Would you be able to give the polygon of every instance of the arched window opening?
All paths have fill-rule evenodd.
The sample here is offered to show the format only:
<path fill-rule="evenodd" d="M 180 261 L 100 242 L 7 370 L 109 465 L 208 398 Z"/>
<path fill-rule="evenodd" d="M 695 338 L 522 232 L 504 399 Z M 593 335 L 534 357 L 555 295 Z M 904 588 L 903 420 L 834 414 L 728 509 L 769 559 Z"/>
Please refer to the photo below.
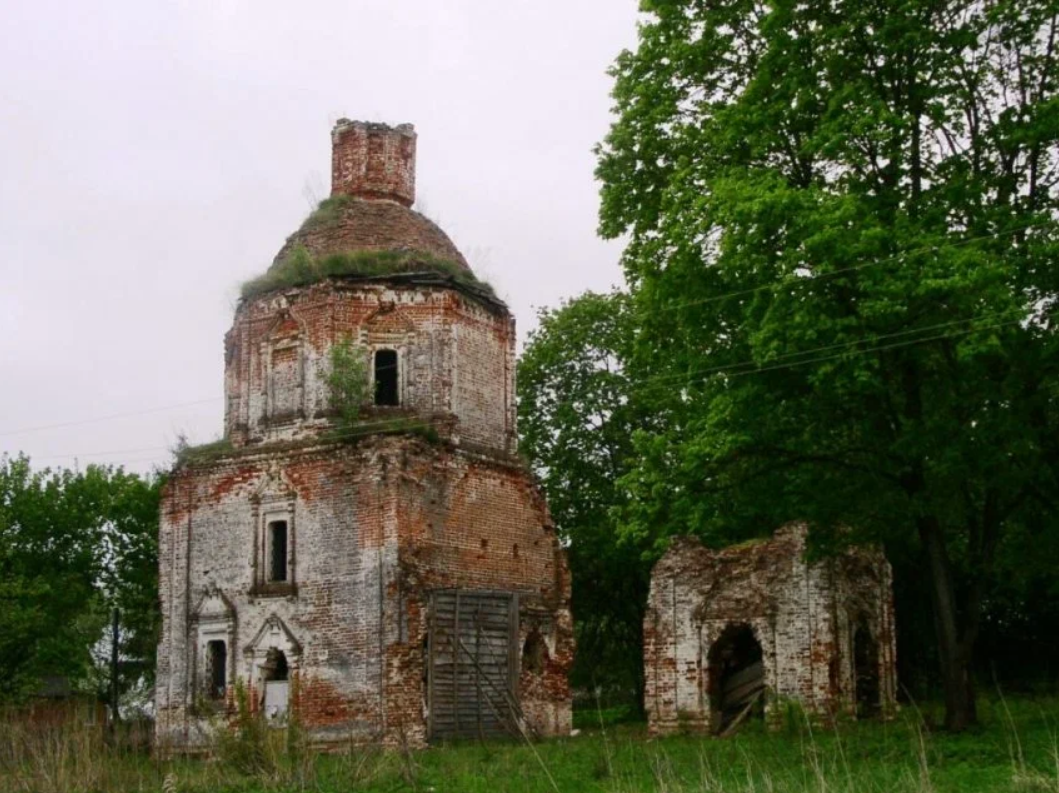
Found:
<path fill-rule="evenodd" d="M 289 680 L 289 668 L 286 656 L 281 649 L 272 648 L 268 651 L 265 662 L 262 666 L 263 678 L 268 682 L 278 681 L 285 682 Z"/>
<path fill-rule="evenodd" d="M 711 705 L 711 724 L 715 733 L 722 733 L 750 715 L 763 716 L 764 710 L 763 704 L 765 684 L 762 648 L 749 625 L 745 624 L 728 625 L 710 648 L 708 660 L 708 687 Z"/>
<path fill-rule="evenodd" d="M 400 406 L 398 383 L 398 355 L 395 350 L 385 349 L 375 350 L 374 357 L 374 403 L 378 406 Z"/>
<path fill-rule="evenodd" d="M 278 520 L 268 523 L 269 562 L 268 569 L 270 582 L 286 582 L 288 578 L 288 521 Z"/>
<path fill-rule="evenodd" d="M 878 646 L 867 624 L 866 620 L 862 618 L 858 623 L 854 632 L 853 647 L 854 661 L 856 713 L 858 718 L 870 718 L 878 714 L 880 707 L 879 659 Z"/>
<path fill-rule="evenodd" d="M 288 711 L 289 699 L 289 668 L 286 656 L 281 650 L 273 648 L 268 651 L 265 662 L 261 667 L 262 675 L 264 682 L 264 710 L 266 717 L 272 720 L 281 720 L 285 718 Z"/>
<path fill-rule="evenodd" d="M 535 674 L 543 673 L 548 657 L 547 647 L 538 629 L 534 628 L 527 637 L 523 645 L 521 666 L 522 670 Z"/>
<path fill-rule="evenodd" d="M 227 679 L 227 652 L 225 640 L 212 640 L 207 643 L 207 694 L 210 699 L 218 700 L 225 698 Z"/>

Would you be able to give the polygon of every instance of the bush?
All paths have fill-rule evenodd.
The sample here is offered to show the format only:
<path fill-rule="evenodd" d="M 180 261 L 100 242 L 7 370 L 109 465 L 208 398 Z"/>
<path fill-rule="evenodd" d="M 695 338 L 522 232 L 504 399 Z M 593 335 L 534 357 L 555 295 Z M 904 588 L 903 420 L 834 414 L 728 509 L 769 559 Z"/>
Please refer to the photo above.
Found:
<path fill-rule="evenodd" d="M 331 371 L 328 375 L 327 381 L 330 391 L 332 408 L 337 414 L 340 428 L 344 430 L 351 428 L 358 422 L 362 408 L 369 398 L 369 384 L 366 355 L 366 351 L 353 343 L 352 339 L 344 339 L 330 348 Z"/>
<path fill-rule="evenodd" d="M 235 685 L 236 718 L 233 729 L 221 729 L 217 731 L 217 755 L 226 763 L 241 773 L 248 775 L 267 775 L 275 772 L 275 758 L 269 747 L 268 726 L 262 713 L 251 710 L 248 691 L 242 681 L 237 681 Z"/>

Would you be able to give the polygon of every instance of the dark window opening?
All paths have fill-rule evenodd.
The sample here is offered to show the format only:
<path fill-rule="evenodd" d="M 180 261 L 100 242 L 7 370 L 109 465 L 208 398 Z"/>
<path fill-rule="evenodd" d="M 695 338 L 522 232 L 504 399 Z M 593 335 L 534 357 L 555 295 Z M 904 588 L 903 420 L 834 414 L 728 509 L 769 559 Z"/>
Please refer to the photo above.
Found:
<path fill-rule="evenodd" d="M 262 666 L 263 676 L 266 682 L 287 681 L 289 678 L 289 667 L 285 654 L 279 649 L 273 648 L 268 651 L 265 662 Z"/>
<path fill-rule="evenodd" d="M 710 649 L 708 661 L 708 688 L 710 696 L 712 713 L 711 724 L 715 733 L 723 733 L 730 727 L 734 728 L 749 715 L 764 715 L 763 701 L 765 684 L 762 649 L 749 625 L 744 623 L 727 626 Z"/>
<path fill-rule="evenodd" d="M 208 696 L 212 699 L 220 699 L 224 698 L 226 691 L 227 654 L 226 643 L 222 640 L 212 640 L 207 643 L 208 681 L 209 681 Z"/>
<path fill-rule="evenodd" d="M 858 718 L 870 718 L 878 714 L 880 706 L 879 656 L 878 646 L 864 620 L 857 625 L 854 634 L 854 660 L 856 713 Z"/>
<path fill-rule="evenodd" d="M 269 580 L 273 582 L 287 582 L 288 538 L 288 527 L 286 521 L 275 521 L 268 524 L 270 554 L 269 559 Z"/>
<path fill-rule="evenodd" d="M 544 670 L 548 655 L 547 648 L 545 643 L 538 630 L 534 628 L 527 637 L 524 643 L 522 651 L 522 670 L 534 674 L 541 674 Z"/>
<path fill-rule="evenodd" d="M 380 406 L 399 406 L 398 379 L 398 356 L 396 350 L 376 350 L 374 357 L 375 405 Z"/>

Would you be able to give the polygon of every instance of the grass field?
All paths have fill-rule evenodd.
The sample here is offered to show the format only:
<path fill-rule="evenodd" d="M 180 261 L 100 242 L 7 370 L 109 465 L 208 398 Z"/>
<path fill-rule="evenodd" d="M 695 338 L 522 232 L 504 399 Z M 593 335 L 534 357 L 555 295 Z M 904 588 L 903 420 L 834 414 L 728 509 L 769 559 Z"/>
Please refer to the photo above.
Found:
<path fill-rule="evenodd" d="M 90 734 L 27 734 L 15 723 L 0 724 L 0 791 L 197 791 L 422 791 L 426 793 L 520 793 L 562 791 L 741 793 L 870 793 L 874 791 L 1059 793 L 1059 699 L 983 701 L 981 728 L 955 737 L 925 727 L 941 714 L 906 708 L 894 723 L 846 724 L 836 730 L 816 730 L 794 716 L 782 732 L 767 733 L 756 723 L 725 740 L 686 736 L 650 740 L 641 724 L 604 725 L 611 713 L 579 713 L 579 723 L 595 722 L 575 737 L 528 745 L 515 743 L 465 744 L 432 748 L 421 752 L 384 752 L 359 749 L 340 755 L 317 756 L 284 748 L 282 732 L 271 735 L 272 748 L 252 762 L 229 749 L 222 752 L 227 759 L 156 762 L 144 755 L 109 750 Z"/>

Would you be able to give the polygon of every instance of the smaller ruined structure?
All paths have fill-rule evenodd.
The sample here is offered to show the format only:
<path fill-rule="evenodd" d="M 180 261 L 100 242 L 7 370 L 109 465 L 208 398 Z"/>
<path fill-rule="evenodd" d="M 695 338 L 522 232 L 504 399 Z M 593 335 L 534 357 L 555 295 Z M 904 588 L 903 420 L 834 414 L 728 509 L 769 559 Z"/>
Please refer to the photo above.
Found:
<path fill-rule="evenodd" d="M 664 734 L 684 730 L 723 733 L 754 714 L 762 714 L 772 725 L 782 718 L 784 701 L 796 701 L 811 714 L 827 718 L 840 714 L 862 717 L 891 714 L 895 699 L 896 674 L 891 568 L 880 550 L 854 549 L 837 556 L 811 562 L 806 559 L 806 525 L 789 523 L 768 540 L 753 541 L 719 551 L 708 549 L 695 539 L 678 538 L 654 567 L 644 628 L 646 705 L 651 733 Z"/>

